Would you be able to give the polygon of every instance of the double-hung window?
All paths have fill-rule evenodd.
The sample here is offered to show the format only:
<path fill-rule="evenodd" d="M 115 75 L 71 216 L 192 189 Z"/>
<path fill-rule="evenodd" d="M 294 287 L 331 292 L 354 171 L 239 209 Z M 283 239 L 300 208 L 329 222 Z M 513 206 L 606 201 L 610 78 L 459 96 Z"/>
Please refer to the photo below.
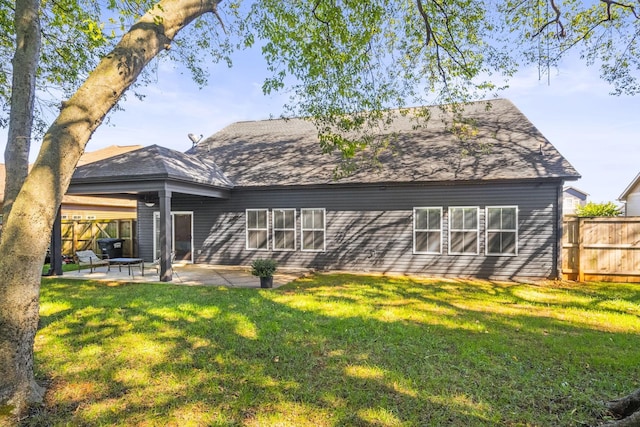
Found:
<path fill-rule="evenodd" d="M 325 251 L 325 209 L 321 209 L 301 209 L 301 250 L 306 251 Z"/>
<path fill-rule="evenodd" d="M 296 209 L 272 209 L 273 233 L 273 251 L 295 251 L 296 247 Z"/>
<path fill-rule="evenodd" d="M 517 255 L 517 226 L 518 218 L 517 207 L 511 206 L 500 206 L 496 207 L 486 207 L 486 255 Z"/>
<path fill-rule="evenodd" d="M 436 208 L 414 208 L 413 214 L 414 218 L 414 253 L 419 254 L 440 254 L 442 251 L 442 208 L 438 207 Z"/>
<path fill-rule="evenodd" d="M 246 209 L 246 248 L 249 250 L 268 250 L 268 209 Z"/>
<path fill-rule="evenodd" d="M 479 234 L 478 207 L 449 207 L 449 254 L 478 254 L 479 238 Z"/>

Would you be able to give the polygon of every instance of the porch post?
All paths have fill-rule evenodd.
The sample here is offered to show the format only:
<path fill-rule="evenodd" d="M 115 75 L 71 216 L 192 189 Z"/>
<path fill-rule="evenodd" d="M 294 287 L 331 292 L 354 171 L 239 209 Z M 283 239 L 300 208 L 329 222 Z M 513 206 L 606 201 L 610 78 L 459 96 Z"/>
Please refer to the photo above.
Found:
<path fill-rule="evenodd" d="M 53 225 L 50 243 L 50 267 L 46 275 L 49 276 L 58 276 L 63 275 L 62 266 L 62 246 L 61 223 L 61 207 L 59 207 Z"/>
<path fill-rule="evenodd" d="M 168 282 L 172 281 L 171 251 L 172 245 L 172 234 L 171 211 L 171 199 L 172 195 L 170 190 L 165 189 L 158 192 L 159 199 L 160 219 L 160 281 L 164 282 Z"/>

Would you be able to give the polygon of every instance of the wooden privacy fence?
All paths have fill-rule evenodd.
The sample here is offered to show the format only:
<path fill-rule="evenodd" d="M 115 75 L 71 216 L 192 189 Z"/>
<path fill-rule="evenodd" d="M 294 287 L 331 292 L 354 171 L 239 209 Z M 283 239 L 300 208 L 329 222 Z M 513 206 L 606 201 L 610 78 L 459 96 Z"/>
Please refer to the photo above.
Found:
<path fill-rule="evenodd" d="M 133 257 L 137 256 L 137 245 L 135 240 L 136 234 L 136 221 L 132 219 L 111 220 L 106 219 L 102 220 L 62 220 L 62 254 L 72 256 L 78 251 L 91 249 L 97 254 L 101 254 L 96 240 L 103 238 L 119 238 L 123 239 L 123 256 L 128 257 Z"/>
<path fill-rule="evenodd" d="M 562 265 L 563 278 L 570 280 L 585 281 L 593 280 L 600 281 L 640 282 L 640 217 L 585 218 L 571 217 L 565 217 L 564 222 Z"/>

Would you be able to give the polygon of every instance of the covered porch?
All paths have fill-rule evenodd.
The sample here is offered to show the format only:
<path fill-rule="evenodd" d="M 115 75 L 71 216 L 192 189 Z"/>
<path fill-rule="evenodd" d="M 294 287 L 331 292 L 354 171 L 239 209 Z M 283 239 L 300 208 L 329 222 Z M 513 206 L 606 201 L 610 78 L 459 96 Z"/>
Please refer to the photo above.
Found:
<path fill-rule="evenodd" d="M 233 184 L 218 168 L 215 164 L 177 151 L 154 145 L 78 167 L 73 175 L 67 194 L 125 198 L 138 201 L 138 212 L 141 205 L 156 206 L 159 213 L 159 242 L 154 259 L 144 260 L 148 263 L 156 260 L 159 267 L 159 280 L 163 282 L 173 281 L 172 253 L 174 246 L 172 239 L 172 197 L 177 194 L 182 194 L 221 199 L 229 198 Z M 51 253 L 60 253 L 61 242 L 60 227 L 60 216 L 58 216 L 52 235 Z M 55 274 L 62 274 L 62 269 L 54 265 L 52 269 Z M 57 262 L 58 257 L 51 257 Z"/>

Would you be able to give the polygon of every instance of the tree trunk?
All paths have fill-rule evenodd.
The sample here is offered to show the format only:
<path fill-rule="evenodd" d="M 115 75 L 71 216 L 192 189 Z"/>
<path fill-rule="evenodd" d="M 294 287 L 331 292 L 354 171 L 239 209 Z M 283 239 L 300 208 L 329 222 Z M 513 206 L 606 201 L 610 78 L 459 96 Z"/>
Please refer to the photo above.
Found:
<path fill-rule="evenodd" d="M 33 345 L 38 322 L 39 292 L 41 269 L 55 215 L 80 157 L 89 138 L 124 92 L 135 80 L 148 62 L 169 45 L 179 30 L 204 13 L 214 12 L 220 0 L 163 0 L 134 25 L 109 55 L 103 59 L 78 90 L 67 102 L 63 102 L 60 113 L 45 135 L 40 153 L 20 190 L 4 223 L 3 236 L 0 242 L 0 406 L 7 406 L 15 416 L 24 413 L 30 402 L 40 400 L 42 396 L 33 379 Z"/>
<path fill-rule="evenodd" d="M 41 35 L 39 16 L 40 4 L 39 0 L 16 0 L 14 23 L 16 38 L 16 48 L 12 63 L 13 67 L 10 115 L 7 144 L 5 150 L 6 173 L 3 212 L 4 219 L 9 217 L 14 201 L 27 175 L 34 106 L 36 78 L 41 45 Z M 35 381 L 33 370 L 33 342 L 38 319 L 38 296 L 39 278 L 17 268 L 0 276 L 0 283 L 20 281 L 26 285 L 5 295 L 5 286 L 0 284 L 0 299 L 2 318 L 0 325 L 0 340 L 3 344 L 0 348 L 0 378 L 14 387 L 0 387 L 0 401 L 12 405 L 13 412 L 22 412 L 28 403 L 40 400 L 44 391 Z M 16 267 L 26 261 L 35 265 L 37 260 L 11 259 Z M 5 340 L 16 344 L 14 350 L 4 346 Z M 11 316 L 11 322 L 4 322 L 5 313 Z"/>
<path fill-rule="evenodd" d="M 5 150 L 5 162 L 6 166 L 5 189 L 3 208 L 3 214 L 5 218 L 9 215 L 12 205 L 28 173 L 28 164 L 33 118 L 36 80 L 41 44 L 39 13 L 40 2 L 36 0 L 16 0 L 16 5 L 14 19 L 14 25 L 16 36 L 16 48 L 12 63 L 13 67 L 11 100 L 7 144 Z"/>
<path fill-rule="evenodd" d="M 600 426 L 601 427 L 640 427 L 640 412 L 635 412 L 629 416 L 624 418 L 607 423 Z"/>
<path fill-rule="evenodd" d="M 606 427 L 640 427 L 640 389 L 638 389 L 628 395 L 618 399 L 611 401 L 606 404 L 607 408 L 614 417 L 618 418 L 618 420 L 605 424 Z"/>

